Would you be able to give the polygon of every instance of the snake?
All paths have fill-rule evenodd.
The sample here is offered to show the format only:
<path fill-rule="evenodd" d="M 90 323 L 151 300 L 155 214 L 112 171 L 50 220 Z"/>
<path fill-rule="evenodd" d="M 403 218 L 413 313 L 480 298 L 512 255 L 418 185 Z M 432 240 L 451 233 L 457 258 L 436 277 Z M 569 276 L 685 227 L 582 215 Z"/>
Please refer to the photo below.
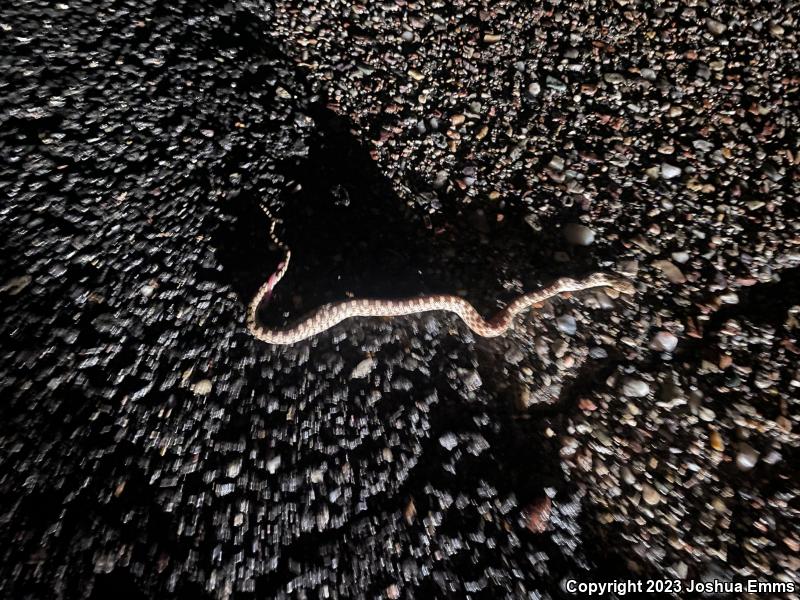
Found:
<path fill-rule="evenodd" d="M 246 321 L 249 333 L 260 341 L 275 345 L 287 345 L 294 344 L 318 335 L 350 318 L 393 317 L 436 311 L 446 311 L 456 314 L 474 334 L 481 337 L 489 338 L 503 335 L 513 324 L 515 317 L 533 306 L 566 292 L 577 292 L 594 288 L 611 288 L 622 294 L 632 295 L 635 291 L 633 283 L 625 278 L 602 272 L 595 272 L 581 279 L 562 277 L 546 287 L 518 296 L 488 320 L 484 319 L 471 303 L 457 295 L 441 294 L 395 299 L 354 298 L 325 304 L 313 310 L 286 328 L 265 327 L 258 322 L 257 312 L 264 299 L 269 299 L 288 269 L 292 251 L 276 234 L 276 227 L 280 220 L 274 217 L 266 205 L 259 204 L 270 221 L 269 236 L 282 253 L 283 257 L 276 269 L 259 288 L 248 305 Z"/>

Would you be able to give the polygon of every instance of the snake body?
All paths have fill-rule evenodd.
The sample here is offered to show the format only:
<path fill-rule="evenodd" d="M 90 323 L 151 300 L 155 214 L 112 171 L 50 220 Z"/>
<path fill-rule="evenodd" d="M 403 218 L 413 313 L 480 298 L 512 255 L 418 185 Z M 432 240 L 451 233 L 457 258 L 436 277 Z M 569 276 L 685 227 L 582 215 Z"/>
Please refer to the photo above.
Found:
<path fill-rule="evenodd" d="M 353 299 L 324 304 L 307 315 L 288 328 L 278 329 L 264 327 L 258 323 L 257 310 L 265 297 L 269 298 L 288 268 L 291 255 L 290 249 L 274 234 L 277 221 L 266 207 L 261 206 L 271 222 L 269 234 L 274 243 L 282 250 L 284 257 L 277 269 L 258 290 L 250 302 L 247 312 L 247 328 L 254 337 L 269 344 L 293 344 L 321 333 L 347 319 L 357 317 L 392 317 L 434 311 L 448 311 L 457 314 L 475 334 L 482 337 L 494 337 L 504 334 L 511 326 L 515 317 L 532 306 L 565 292 L 575 292 L 593 288 L 608 287 L 625 294 L 634 294 L 633 284 L 626 279 L 600 272 L 593 273 L 583 279 L 561 278 L 548 287 L 519 296 L 490 319 L 486 321 L 469 302 L 455 295 L 429 295 L 399 299 Z"/>

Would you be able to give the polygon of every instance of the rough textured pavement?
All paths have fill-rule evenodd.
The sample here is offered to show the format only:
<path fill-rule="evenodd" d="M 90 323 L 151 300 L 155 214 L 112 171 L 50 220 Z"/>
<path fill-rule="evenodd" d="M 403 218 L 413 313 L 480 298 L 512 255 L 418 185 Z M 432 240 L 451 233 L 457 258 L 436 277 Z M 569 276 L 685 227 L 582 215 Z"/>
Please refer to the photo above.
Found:
<path fill-rule="evenodd" d="M 506 2 L 268 3 L 114 2 L 20 2 L 0 13 L 0 241 L 0 591 L 8 598 L 294 598 L 563 597 L 563 581 L 607 576 L 685 579 L 752 577 L 770 581 L 798 580 L 798 332 L 800 280 L 797 5 L 792 3 L 618 2 Z M 278 349 L 254 341 L 244 329 L 245 305 L 281 256 L 268 243 L 262 200 L 283 217 L 283 234 L 294 250 L 293 266 L 263 318 L 282 323 L 323 302 L 350 294 L 394 296 L 430 291 L 458 292 L 489 312 L 518 293 L 556 277 L 603 269 L 630 276 L 639 289 L 632 300 L 592 291 L 545 304 L 502 339 L 476 340 L 455 317 L 436 315 L 345 323 L 309 342 Z"/>

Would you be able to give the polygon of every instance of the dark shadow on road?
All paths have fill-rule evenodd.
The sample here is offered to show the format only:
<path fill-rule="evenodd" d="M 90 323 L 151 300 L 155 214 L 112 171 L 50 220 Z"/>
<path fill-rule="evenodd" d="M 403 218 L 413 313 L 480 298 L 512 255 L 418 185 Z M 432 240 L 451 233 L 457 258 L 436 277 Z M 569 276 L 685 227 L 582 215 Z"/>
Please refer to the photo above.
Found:
<path fill-rule="evenodd" d="M 419 207 L 409 208 L 373 159 L 349 120 L 329 109 L 322 98 L 303 107 L 303 113 L 314 120 L 314 129 L 308 138 L 306 155 L 282 160 L 278 167 L 280 182 L 266 199 L 246 190 L 233 190 L 223 206 L 231 222 L 214 233 L 218 259 L 224 268 L 223 275 L 246 305 L 259 285 L 273 273 L 283 256 L 268 239 L 269 220 L 257 206 L 265 201 L 282 221 L 276 231 L 292 252 L 290 267 L 266 310 L 262 305 L 261 320 L 271 324 L 286 324 L 323 303 L 354 297 L 397 298 L 433 293 L 462 294 L 488 318 L 497 310 L 497 299 L 509 300 L 522 290 L 531 290 L 564 274 L 579 276 L 595 268 L 595 258 L 588 252 L 578 253 L 569 264 L 552 262 L 553 236 L 564 243 L 557 231 L 533 232 L 518 207 L 506 206 L 499 221 L 493 208 L 461 204 L 457 199 L 444 202 L 441 212 L 426 216 Z M 507 281 L 519 282 L 515 289 L 503 289 Z M 418 193 L 434 193 L 429 188 Z"/>

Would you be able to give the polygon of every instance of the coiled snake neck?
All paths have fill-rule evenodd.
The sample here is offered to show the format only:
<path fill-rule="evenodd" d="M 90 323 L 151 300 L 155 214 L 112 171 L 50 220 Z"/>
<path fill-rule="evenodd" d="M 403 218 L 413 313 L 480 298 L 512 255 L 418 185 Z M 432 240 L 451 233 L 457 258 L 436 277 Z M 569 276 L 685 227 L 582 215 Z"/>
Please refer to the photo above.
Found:
<path fill-rule="evenodd" d="M 488 320 L 484 319 L 469 302 L 455 295 L 429 295 L 400 299 L 351 299 L 325 304 L 314 310 L 289 327 L 281 329 L 265 327 L 258 323 L 257 311 L 264 298 L 268 299 L 288 269 L 291 256 L 290 248 L 277 237 L 275 230 L 278 221 L 264 204 L 260 205 L 270 221 L 269 236 L 284 255 L 276 270 L 258 290 L 250 302 L 247 312 L 247 328 L 254 337 L 269 344 L 293 344 L 321 333 L 349 318 L 360 317 L 392 317 L 432 311 L 448 311 L 457 314 L 475 334 L 482 337 L 493 337 L 501 335 L 511 327 L 515 317 L 532 306 L 565 292 L 574 292 L 601 287 L 611 288 L 623 294 L 633 294 L 635 290 L 631 282 L 620 277 L 600 272 L 593 273 L 583 279 L 561 278 L 548 287 L 519 296 Z"/>

